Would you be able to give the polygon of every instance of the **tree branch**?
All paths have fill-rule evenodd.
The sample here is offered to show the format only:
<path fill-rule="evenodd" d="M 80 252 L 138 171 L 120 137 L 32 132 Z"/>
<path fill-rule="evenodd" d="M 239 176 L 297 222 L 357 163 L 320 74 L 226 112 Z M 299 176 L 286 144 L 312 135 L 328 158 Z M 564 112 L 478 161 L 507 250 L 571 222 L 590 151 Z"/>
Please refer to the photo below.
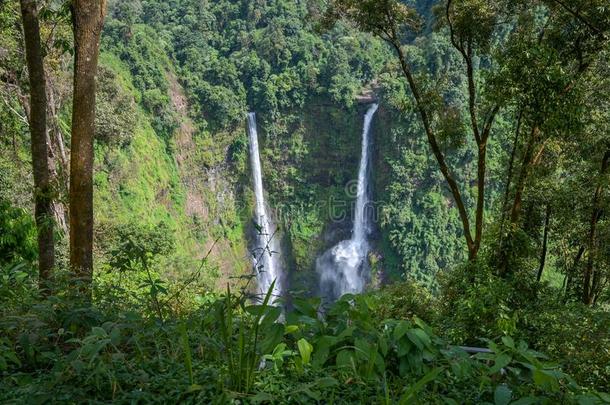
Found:
<path fill-rule="evenodd" d="M 423 124 L 427 137 L 429 143 L 443 175 L 448 184 L 455 201 L 458 208 L 460 218 L 462 223 L 470 257 L 476 256 L 476 248 L 472 237 L 468 215 L 457 183 L 451 173 L 432 129 L 428 114 L 422 100 L 421 94 L 410 69 L 407 63 L 399 41 L 398 40 L 394 26 L 391 26 L 391 35 L 389 43 L 393 46 L 398 55 L 402 71 L 408 82 Z"/>

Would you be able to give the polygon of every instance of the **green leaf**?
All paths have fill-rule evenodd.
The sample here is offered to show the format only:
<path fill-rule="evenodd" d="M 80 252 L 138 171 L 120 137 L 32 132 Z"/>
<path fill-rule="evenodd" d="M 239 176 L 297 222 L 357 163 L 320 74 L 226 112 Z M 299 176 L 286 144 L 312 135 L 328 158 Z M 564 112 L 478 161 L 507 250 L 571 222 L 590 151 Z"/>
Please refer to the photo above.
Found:
<path fill-rule="evenodd" d="M 537 369 L 533 371 L 533 379 L 535 384 L 542 388 L 550 391 L 555 392 L 559 390 L 559 383 L 556 377 L 551 373 L 545 370 Z"/>
<path fill-rule="evenodd" d="M 409 388 L 401 398 L 400 397 L 399 403 L 400 405 L 412 403 L 417 399 L 415 395 L 427 384 L 432 381 L 443 371 L 443 367 L 437 367 L 428 373 Z"/>
<path fill-rule="evenodd" d="M 107 335 L 106 331 L 103 328 L 99 327 L 93 327 L 91 330 L 91 335 L 97 336 L 100 337 L 106 337 Z"/>
<path fill-rule="evenodd" d="M 381 353 L 384 357 L 387 355 L 389 349 L 387 340 L 382 336 L 380 336 L 378 342 L 378 346 Z"/>
<path fill-rule="evenodd" d="M 581 395 L 576 398 L 576 402 L 579 405 L 597 405 L 598 403 L 597 399 L 587 395 Z"/>
<path fill-rule="evenodd" d="M 286 344 L 284 343 L 279 343 L 274 349 L 272 353 L 272 356 L 275 357 L 282 354 L 285 350 L 286 348 Z"/>
<path fill-rule="evenodd" d="M 506 367 L 511 362 L 512 358 L 508 354 L 502 353 L 497 356 L 496 356 L 494 365 L 490 368 L 489 373 L 492 374 L 499 372 L 502 368 Z"/>
<path fill-rule="evenodd" d="M 503 336 L 501 340 L 502 340 L 503 344 L 506 346 L 514 349 L 515 348 L 514 341 L 511 337 L 507 336 Z"/>
<path fill-rule="evenodd" d="M 204 388 L 200 385 L 196 384 L 191 384 L 188 388 L 186 392 L 189 393 L 197 392 L 202 390 Z"/>
<path fill-rule="evenodd" d="M 311 355 L 313 351 L 313 347 L 306 339 L 302 338 L 297 343 L 297 344 L 299 351 L 303 364 L 304 365 L 308 365 L 310 361 Z"/>
<path fill-rule="evenodd" d="M 354 327 L 349 327 L 345 329 L 340 333 L 340 334 L 336 336 L 336 340 L 339 341 L 340 341 L 346 338 L 346 337 L 350 337 L 352 336 L 355 329 Z"/>
<path fill-rule="evenodd" d="M 2 355 L 0 355 L 0 360 L 1 358 L 3 362 L 5 359 L 10 361 L 14 364 L 18 366 L 21 366 L 21 363 L 17 356 L 15 352 L 11 351 L 8 351 L 4 353 L 4 359 L 2 359 Z"/>
<path fill-rule="evenodd" d="M 512 392 L 506 385 L 502 384 L 497 386 L 494 393 L 494 401 L 495 405 L 507 405 L 510 403 L 512 396 Z"/>
<path fill-rule="evenodd" d="M 280 317 L 282 311 L 280 307 L 270 306 L 268 306 L 266 311 L 263 316 L 260 322 L 260 325 L 264 328 L 270 327 L 268 326 L 272 324 Z"/>
<path fill-rule="evenodd" d="M 330 351 L 331 346 L 334 344 L 335 340 L 334 336 L 322 336 L 316 343 L 316 349 L 313 355 L 313 365 L 319 367 L 323 366 L 328 358 Z"/>
<path fill-rule="evenodd" d="M 372 347 L 371 346 L 366 340 L 361 338 L 356 338 L 354 344 L 355 348 L 356 348 L 355 352 L 357 357 L 362 360 L 367 360 L 370 358 L 371 354 Z"/>
<path fill-rule="evenodd" d="M 353 352 L 349 350 L 342 350 L 337 354 L 336 361 L 336 366 L 339 368 L 351 368 L 352 364 L 353 354 Z"/>
<path fill-rule="evenodd" d="M 112 344 L 117 345 L 119 345 L 121 340 L 121 330 L 117 327 L 116 327 L 111 330 L 110 337 Z"/>
<path fill-rule="evenodd" d="M 181 341 L 184 357 L 185 366 L 188 372 L 189 382 L 191 387 L 195 385 L 194 382 L 192 363 L 192 358 L 190 344 L 188 335 L 187 331 L 187 327 L 185 322 L 181 322 L 178 327 L 181 339 Z"/>
<path fill-rule="evenodd" d="M 308 387 L 306 387 L 299 391 L 302 392 L 311 398 L 317 401 L 318 401 L 321 399 L 319 394 L 313 391 Z"/>
<path fill-rule="evenodd" d="M 413 348 L 413 344 L 411 342 L 408 338 L 402 338 L 398 343 L 398 348 L 397 353 L 398 357 L 402 357 L 408 354 L 411 349 Z"/>
<path fill-rule="evenodd" d="M 394 330 L 393 335 L 394 340 L 398 340 L 408 331 L 411 326 L 408 322 L 404 321 L 400 321 L 396 326 Z"/>
<path fill-rule="evenodd" d="M 273 324 L 265 330 L 265 339 L 260 343 L 261 353 L 268 353 L 272 351 L 282 339 L 284 330 L 284 326 L 280 324 Z"/>
<path fill-rule="evenodd" d="M 253 403 L 272 402 L 275 398 L 270 394 L 263 392 L 259 392 L 254 396 L 249 400 Z"/>
<path fill-rule="evenodd" d="M 416 316 L 414 316 L 413 319 L 414 323 L 418 326 L 429 335 L 432 335 L 432 330 L 429 325 L 426 324 L 423 320 Z"/>
<path fill-rule="evenodd" d="M 597 392 L 596 394 L 602 401 L 606 403 L 610 403 L 610 394 L 602 392 Z"/>
<path fill-rule="evenodd" d="M 315 379 L 314 385 L 319 388 L 326 388 L 339 385 L 338 381 L 335 378 L 331 377 L 323 377 L 316 380 Z"/>
<path fill-rule="evenodd" d="M 416 329 L 411 329 L 407 331 L 407 336 L 411 342 L 413 342 L 421 351 L 424 347 L 429 346 L 431 342 L 430 338 L 423 330 L 415 328 Z"/>
<path fill-rule="evenodd" d="M 296 310 L 302 314 L 308 316 L 312 318 L 316 318 L 317 316 L 317 311 L 315 307 L 310 304 L 311 303 L 304 299 L 296 299 L 293 301 L 293 305 Z"/>
<path fill-rule="evenodd" d="M 404 357 L 400 359 L 399 366 L 399 375 L 402 377 L 404 377 L 408 372 L 410 368 L 410 365 L 408 359 L 405 357 Z"/>

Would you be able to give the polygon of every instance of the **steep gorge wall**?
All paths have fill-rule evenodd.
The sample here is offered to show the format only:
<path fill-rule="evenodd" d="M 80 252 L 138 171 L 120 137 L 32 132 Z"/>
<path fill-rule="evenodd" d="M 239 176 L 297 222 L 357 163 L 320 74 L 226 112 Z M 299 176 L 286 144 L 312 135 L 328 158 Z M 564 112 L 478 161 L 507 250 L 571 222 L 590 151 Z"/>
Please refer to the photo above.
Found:
<path fill-rule="evenodd" d="M 240 171 L 245 170 L 230 159 L 230 147 L 234 140 L 241 137 L 240 131 L 212 135 L 200 130 L 192 120 L 189 102 L 171 67 L 167 65 L 166 76 L 168 83 L 168 107 L 176 123 L 169 138 L 151 126 L 151 113 L 142 106 L 141 95 L 132 84 L 132 76 L 124 64 L 111 53 L 102 56 L 101 69 L 110 72 L 111 79 L 135 104 L 132 118 L 135 123 L 126 142 L 119 144 L 100 142 L 96 144 L 95 204 L 96 244 L 101 264 L 109 261 L 107 248 L 117 242 L 107 235 L 119 226 L 132 225 L 150 229 L 165 224 L 175 243 L 175 250 L 162 260 L 159 266 L 164 275 L 177 279 L 198 268 L 200 260 L 209 255 L 202 278 L 210 288 L 222 289 L 231 276 L 242 274 L 248 267 L 242 215 L 244 208 L 239 195 L 242 189 Z"/>

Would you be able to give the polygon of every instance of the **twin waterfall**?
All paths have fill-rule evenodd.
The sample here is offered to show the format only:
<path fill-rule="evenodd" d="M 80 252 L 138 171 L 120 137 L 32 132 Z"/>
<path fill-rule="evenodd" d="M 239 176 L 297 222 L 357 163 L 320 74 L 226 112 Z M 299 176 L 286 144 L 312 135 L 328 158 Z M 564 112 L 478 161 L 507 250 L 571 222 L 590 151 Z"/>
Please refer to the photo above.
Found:
<path fill-rule="evenodd" d="M 263 298 L 268 291 L 273 281 L 275 281 L 271 302 L 282 294 L 282 278 L 280 266 L 280 244 L 278 238 L 276 226 L 265 202 L 259 152 L 256 119 L 255 113 L 248 113 L 249 150 L 255 197 L 255 216 L 254 220 L 257 225 L 257 231 L 256 244 L 253 254 L 253 258 L 258 285 L 258 292 Z"/>
<path fill-rule="evenodd" d="M 369 178 L 370 174 L 370 130 L 373 118 L 379 104 L 371 104 L 365 116 L 362 137 L 362 148 L 358 174 L 357 191 L 352 235 L 350 239 L 341 241 L 317 259 L 316 268 L 320 276 L 320 290 L 325 300 L 334 300 L 344 294 L 362 292 L 370 277 L 367 259 L 370 247 L 367 238 L 370 232 L 371 222 L 367 208 L 370 202 Z M 283 277 L 280 256 L 280 244 L 276 234 L 277 228 L 265 202 L 260 161 L 255 113 L 248 113 L 249 148 L 255 198 L 255 221 L 257 225 L 256 245 L 253 254 L 259 294 L 265 295 L 275 279 L 275 284 L 273 292 L 274 298 L 284 294 Z"/>
<path fill-rule="evenodd" d="M 369 246 L 367 238 L 370 230 L 370 216 L 366 209 L 369 207 L 370 197 L 369 177 L 370 173 L 370 160 L 369 151 L 371 143 L 369 137 L 373 117 L 378 108 L 378 104 L 371 104 L 365 116 L 362 137 L 362 149 L 358 177 L 356 201 L 354 216 L 353 230 L 351 239 L 341 241 L 318 258 L 316 264 L 317 270 L 320 275 L 320 288 L 323 299 L 334 300 L 347 293 L 361 293 L 370 277 L 367 260 L 368 260 Z"/>

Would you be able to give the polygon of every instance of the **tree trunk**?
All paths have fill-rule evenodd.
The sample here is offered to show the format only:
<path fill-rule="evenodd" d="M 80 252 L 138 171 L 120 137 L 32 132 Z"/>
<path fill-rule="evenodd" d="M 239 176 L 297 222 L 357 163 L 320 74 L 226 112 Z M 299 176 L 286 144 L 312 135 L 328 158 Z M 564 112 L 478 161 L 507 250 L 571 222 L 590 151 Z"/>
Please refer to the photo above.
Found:
<path fill-rule="evenodd" d="M 547 248 L 549 229 L 549 225 L 551 213 L 551 208 L 550 204 L 547 204 L 543 235 L 542 250 L 541 252 L 540 263 L 537 275 L 537 281 L 540 282 L 543 272 L 545 265 L 547 253 Z"/>
<path fill-rule="evenodd" d="M 43 293 L 48 293 L 49 281 L 55 262 L 52 190 L 51 184 L 49 146 L 47 142 L 47 103 L 45 77 L 37 5 L 35 0 L 20 0 L 24 34 L 27 65 L 29 74 L 30 102 L 29 124 L 31 136 L 31 148 L 34 184 L 35 217 L 37 228 L 39 279 L 39 286 Z"/>
<path fill-rule="evenodd" d="M 447 0 L 445 14 L 450 32 L 450 39 L 452 44 L 461 54 L 466 65 L 466 73 L 468 85 L 468 98 L 469 112 L 472 130 L 476 142 L 478 155 L 477 166 L 477 199 L 475 213 L 475 235 L 472 243 L 472 247 L 469 246 L 469 259 L 473 261 L 476 257 L 480 248 L 483 232 L 485 208 L 485 197 L 486 153 L 487 143 L 496 114 L 499 110 L 499 106 L 494 106 L 486 118 L 481 130 L 479 128 L 479 122 L 477 110 L 477 103 L 475 77 L 473 62 L 473 43 L 469 40 L 460 42 L 455 36 L 453 26 L 451 20 L 451 0 Z M 471 234 L 469 228 L 467 233 Z"/>
<path fill-rule="evenodd" d="M 76 278 L 80 283 L 80 290 L 86 300 L 91 298 L 90 284 L 92 279 L 93 261 L 93 155 L 95 104 L 95 87 L 100 38 L 105 14 L 105 0 L 75 0 L 72 6 L 72 12 L 75 48 L 73 105 L 70 171 L 70 264 Z"/>
<path fill-rule="evenodd" d="M 64 145 L 63 137 L 58 122 L 58 115 L 57 110 L 61 102 L 55 98 L 54 85 L 48 77 L 46 82 L 47 106 L 47 114 L 49 147 L 52 153 L 52 166 L 51 175 L 56 188 L 57 199 L 54 203 L 53 209 L 57 226 L 64 234 L 68 234 L 68 208 L 65 202 L 69 187 L 69 164 Z"/>
<path fill-rule="evenodd" d="M 477 253 L 480 248 L 483 231 L 485 204 L 485 187 L 486 165 L 486 142 L 483 142 L 478 145 L 477 178 L 477 198 L 475 218 L 475 234 L 474 243 Z"/>
<path fill-rule="evenodd" d="M 601 216 L 600 201 L 601 203 L 603 188 L 603 181 L 600 179 L 594 193 L 592 205 L 592 210 L 588 238 L 587 242 L 588 248 L 588 255 L 587 264 L 585 268 L 583 284 L 583 295 L 582 299 L 583 303 L 590 305 L 594 302 L 595 283 L 591 280 L 595 281 L 594 272 L 594 260 L 596 248 L 596 230 L 597 224 Z M 600 176 L 603 176 L 607 171 L 610 158 L 610 149 L 604 153 L 601 166 Z"/>
<path fill-rule="evenodd" d="M 520 218 L 523 194 L 528 173 L 532 162 L 534 146 L 537 140 L 539 131 L 538 127 L 535 124 L 532 128 L 530 135 L 522 161 L 520 172 L 515 187 L 515 195 L 511 212 L 511 224 L 516 225 Z"/>
<path fill-rule="evenodd" d="M 515 158 L 517 151 L 523 113 L 523 109 L 520 109 L 517 118 L 514 137 L 510 155 L 509 163 L 506 175 L 506 180 L 503 199 L 502 201 L 501 212 L 499 238 L 498 265 L 499 273 L 504 275 L 507 271 L 508 264 L 507 262 L 508 256 L 506 251 L 504 231 L 509 202 L 510 188 L 512 182 Z"/>
<path fill-rule="evenodd" d="M 581 259 L 585 251 L 585 246 L 581 245 L 579 248 L 575 257 L 571 268 L 567 269 L 566 273 L 564 297 L 564 303 L 568 300 L 570 293 L 574 288 L 573 281 L 576 276 L 578 266 Z"/>

